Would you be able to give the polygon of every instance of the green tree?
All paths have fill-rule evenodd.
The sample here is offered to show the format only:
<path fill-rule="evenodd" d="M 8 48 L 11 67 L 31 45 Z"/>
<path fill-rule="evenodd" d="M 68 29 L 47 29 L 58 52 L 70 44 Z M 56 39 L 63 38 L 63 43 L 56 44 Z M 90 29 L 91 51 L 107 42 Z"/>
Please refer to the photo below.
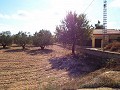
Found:
<path fill-rule="evenodd" d="M 12 41 L 11 32 L 10 31 L 7 31 L 0 33 L 0 42 L 4 49 L 5 48 L 7 47 L 5 46 L 9 46 L 12 45 Z"/>
<path fill-rule="evenodd" d="M 82 46 L 86 44 L 87 40 L 91 38 L 90 37 L 92 31 L 90 26 L 89 25 L 89 21 L 87 19 L 85 14 L 83 14 L 77 15 L 76 13 L 68 12 L 68 13 L 63 21 L 62 22 L 62 26 L 61 24 L 59 28 L 58 26 L 56 32 L 58 33 L 56 34 L 61 41 L 62 39 L 62 42 L 65 42 L 69 44 L 72 44 L 72 54 L 75 55 L 75 45 L 78 44 Z"/>
<path fill-rule="evenodd" d="M 36 46 L 41 47 L 42 50 L 43 48 L 44 50 L 45 46 L 53 44 L 52 43 L 52 37 L 53 39 L 51 32 L 47 30 L 40 30 L 40 31 L 35 33 L 33 37 L 33 44 Z"/>
<path fill-rule="evenodd" d="M 101 25 L 99 19 L 97 24 L 95 24 L 95 29 L 104 29 L 103 25 Z"/>
<path fill-rule="evenodd" d="M 60 43 L 66 44 L 68 42 L 67 39 L 67 30 L 65 30 L 64 26 L 60 25 L 58 26 L 56 26 L 56 32 L 55 33 L 56 41 Z"/>
<path fill-rule="evenodd" d="M 22 49 L 25 49 L 27 43 L 28 45 L 31 41 L 31 36 L 29 35 L 25 32 L 21 32 L 23 31 L 19 32 L 18 34 L 14 35 L 14 43 L 22 47 Z"/>

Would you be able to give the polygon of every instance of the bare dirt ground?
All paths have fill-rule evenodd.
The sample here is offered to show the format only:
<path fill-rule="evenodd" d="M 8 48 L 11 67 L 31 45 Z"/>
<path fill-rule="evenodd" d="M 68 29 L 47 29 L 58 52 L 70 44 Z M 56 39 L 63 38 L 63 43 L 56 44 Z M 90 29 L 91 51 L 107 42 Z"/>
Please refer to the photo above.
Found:
<path fill-rule="evenodd" d="M 94 65 L 92 61 L 89 63 L 83 59 L 81 58 L 83 57 L 74 58 L 70 55 L 71 51 L 67 49 L 61 47 L 57 45 L 47 47 L 45 50 L 41 50 L 37 47 L 30 47 L 22 52 L 21 47 L 12 47 L 9 49 L 0 49 L 0 90 L 69 90 L 67 89 L 73 90 L 79 88 L 80 84 L 86 82 L 86 78 L 90 79 L 92 78 L 86 75 L 88 74 L 92 74 L 90 73 L 100 68 L 96 68 L 94 67 L 99 67 L 97 63 L 95 64 Z M 102 70 L 98 73 L 104 72 L 104 70 Z M 97 75 L 97 73 L 94 73 L 94 75 Z"/>

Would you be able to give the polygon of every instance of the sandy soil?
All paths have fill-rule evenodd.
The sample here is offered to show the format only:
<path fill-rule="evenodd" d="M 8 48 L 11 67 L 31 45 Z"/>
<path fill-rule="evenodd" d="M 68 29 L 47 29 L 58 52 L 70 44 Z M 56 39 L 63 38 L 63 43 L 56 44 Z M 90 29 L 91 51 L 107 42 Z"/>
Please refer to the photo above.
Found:
<path fill-rule="evenodd" d="M 21 50 L 21 47 L 12 47 L 9 49 L 0 49 L 0 90 L 69 90 L 67 89 L 73 90 L 79 88 L 80 84 L 87 81 L 82 77 L 87 76 L 86 78 L 90 78 L 86 75 L 96 70 L 96 67 L 98 67 L 98 65 L 96 62 L 94 65 L 92 61 L 88 63 L 89 60 L 84 60 L 83 57 L 80 57 L 74 58 L 70 55 L 71 51 L 57 45 L 47 47 L 45 50 L 40 50 L 39 47 L 28 47 L 28 49 L 24 50 L 25 51 Z"/>

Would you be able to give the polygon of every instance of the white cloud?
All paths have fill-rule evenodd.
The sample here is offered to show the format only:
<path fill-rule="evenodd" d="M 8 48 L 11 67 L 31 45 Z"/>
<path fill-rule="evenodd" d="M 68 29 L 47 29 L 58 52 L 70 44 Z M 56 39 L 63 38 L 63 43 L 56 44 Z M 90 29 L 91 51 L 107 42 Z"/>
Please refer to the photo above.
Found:
<path fill-rule="evenodd" d="M 27 12 L 22 10 L 18 10 L 17 12 L 11 15 L 4 14 L 0 14 L 0 18 L 5 19 L 25 19 L 27 17 L 28 13 Z"/>
<path fill-rule="evenodd" d="M 0 30 L 7 31 L 5 30 L 9 31 L 8 30 L 13 32 L 14 33 L 15 33 L 22 30 L 22 31 L 31 32 L 32 34 L 36 31 L 39 31 L 41 29 L 47 29 L 52 31 L 53 32 L 54 32 L 55 26 L 56 25 L 58 24 L 61 18 L 63 18 L 63 16 L 59 14 L 57 14 L 53 11 L 48 11 L 50 10 L 45 11 L 41 11 L 37 10 L 31 11 L 18 10 L 15 14 L 9 15 L 4 16 L 6 15 L 4 15 L 0 14 L 0 18 L 8 19 L 6 16 L 10 17 L 9 18 L 10 20 L 14 20 L 13 19 L 17 21 L 17 22 L 22 21 L 23 23 L 18 25 L 14 24 L 16 25 L 12 24 L 14 25 L 2 25 L 0 26 Z"/>
<path fill-rule="evenodd" d="M 120 0 L 112 0 L 112 1 L 109 6 L 112 7 L 120 8 Z"/>
<path fill-rule="evenodd" d="M 11 16 L 7 15 L 0 14 L 0 18 L 6 19 L 10 19 L 10 17 Z"/>
<path fill-rule="evenodd" d="M 60 13 L 62 13 L 60 11 L 62 11 L 62 12 L 66 12 L 66 11 L 76 11 L 77 13 L 82 13 L 91 1 L 91 0 L 51 0 L 51 8 L 53 8 L 56 11 Z M 61 10 L 59 11 L 59 10 Z"/>
<path fill-rule="evenodd" d="M 16 30 L 16 31 L 20 31 L 20 30 L 24 31 L 28 31 L 32 33 L 36 32 L 34 31 L 39 31 L 41 29 L 47 29 L 52 31 L 50 32 L 54 32 L 55 30 L 56 25 L 59 25 L 61 20 L 64 19 L 65 16 L 67 12 L 68 11 L 73 10 L 71 11 L 76 11 L 77 14 L 78 12 L 78 14 L 83 12 L 84 11 L 84 7 L 87 7 L 88 4 L 86 4 L 85 0 L 83 4 L 83 0 L 73 0 L 75 1 L 71 0 L 72 1 L 68 0 L 51 0 L 50 5 L 51 7 L 42 11 L 40 10 L 33 10 L 29 11 L 21 10 L 16 11 L 15 13 L 11 15 L 6 15 L 9 16 L 9 19 L 13 20 L 13 19 L 18 21 L 19 23 L 19 20 L 24 22 L 23 23 L 23 24 L 16 26 L 14 25 L 5 27 L 7 26 L 3 25 L 4 28 L 2 29 L 0 27 L 0 30 L 7 30 L 9 28 L 11 28 L 12 32 Z M 0 17 L 0 18 L 4 18 L 2 14 Z"/>
<path fill-rule="evenodd" d="M 0 24 L 0 32 L 5 31 L 11 31 L 13 33 L 18 33 L 16 31 L 18 28 L 14 26 L 10 25 Z"/>
<path fill-rule="evenodd" d="M 112 22 L 108 22 L 108 24 L 107 28 L 110 29 L 120 29 L 120 26 L 117 25 L 120 25 L 119 22 L 110 21 Z"/>
<path fill-rule="evenodd" d="M 36 10 L 38 9 L 29 11 L 23 10 L 19 10 L 10 15 L 6 15 L 0 14 L 0 18 L 2 18 L 12 20 L 16 20 L 16 22 L 23 22 L 23 23 L 18 25 L 14 24 L 10 25 L 4 25 L 0 26 L 0 30 L 9 30 L 14 33 L 15 31 L 15 33 L 22 30 L 23 31 L 34 33 L 35 31 L 39 31 L 41 29 L 47 29 L 52 31 L 50 32 L 54 32 L 55 30 L 55 26 L 60 24 L 60 22 L 63 18 L 64 20 L 65 14 L 66 16 L 67 11 L 76 11 L 76 13 L 80 14 L 81 12 L 82 14 L 85 9 L 86 8 L 87 8 L 91 1 L 92 0 L 50 0 L 49 8 L 47 8 L 43 10 Z M 88 16 L 89 20 L 90 18 L 91 24 L 96 23 L 97 23 L 97 20 L 101 19 L 97 16 L 96 18 L 95 15 L 96 14 L 98 14 L 99 16 L 100 11 L 98 10 L 95 11 L 98 13 L 92 13 L 90 12 L 89 14 L 89 18 Z M 116 1 L 120 1 L 120 0 L 113 0 L 113 2 Z M 93 8 L 89 8 L 90 11 L 92 10 L 93 10 Z"/>

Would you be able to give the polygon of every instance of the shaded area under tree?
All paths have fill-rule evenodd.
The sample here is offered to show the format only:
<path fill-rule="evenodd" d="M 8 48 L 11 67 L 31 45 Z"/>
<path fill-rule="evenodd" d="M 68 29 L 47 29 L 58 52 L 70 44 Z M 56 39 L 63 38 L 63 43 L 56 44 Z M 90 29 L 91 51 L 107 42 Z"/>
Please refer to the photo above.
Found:
<path fill-rule="evenodd" d="M 71 56 L 66 56 L 59 58 L 54 58 L 49 60 L 51 65 L 52 69 L 63 70 L 64 68 L 67 72 L 68 71 L 69 76 L 72 77 L 78 77 L 82 75 L 87 74 L 101 68 L 105 63 L 106 62 L 102 60 L 102 59 L 98 57 L 97 56 L 95 60 L 94 56 L 86 56 L 74 57 L 74 58 L 70 55 Z"/>

